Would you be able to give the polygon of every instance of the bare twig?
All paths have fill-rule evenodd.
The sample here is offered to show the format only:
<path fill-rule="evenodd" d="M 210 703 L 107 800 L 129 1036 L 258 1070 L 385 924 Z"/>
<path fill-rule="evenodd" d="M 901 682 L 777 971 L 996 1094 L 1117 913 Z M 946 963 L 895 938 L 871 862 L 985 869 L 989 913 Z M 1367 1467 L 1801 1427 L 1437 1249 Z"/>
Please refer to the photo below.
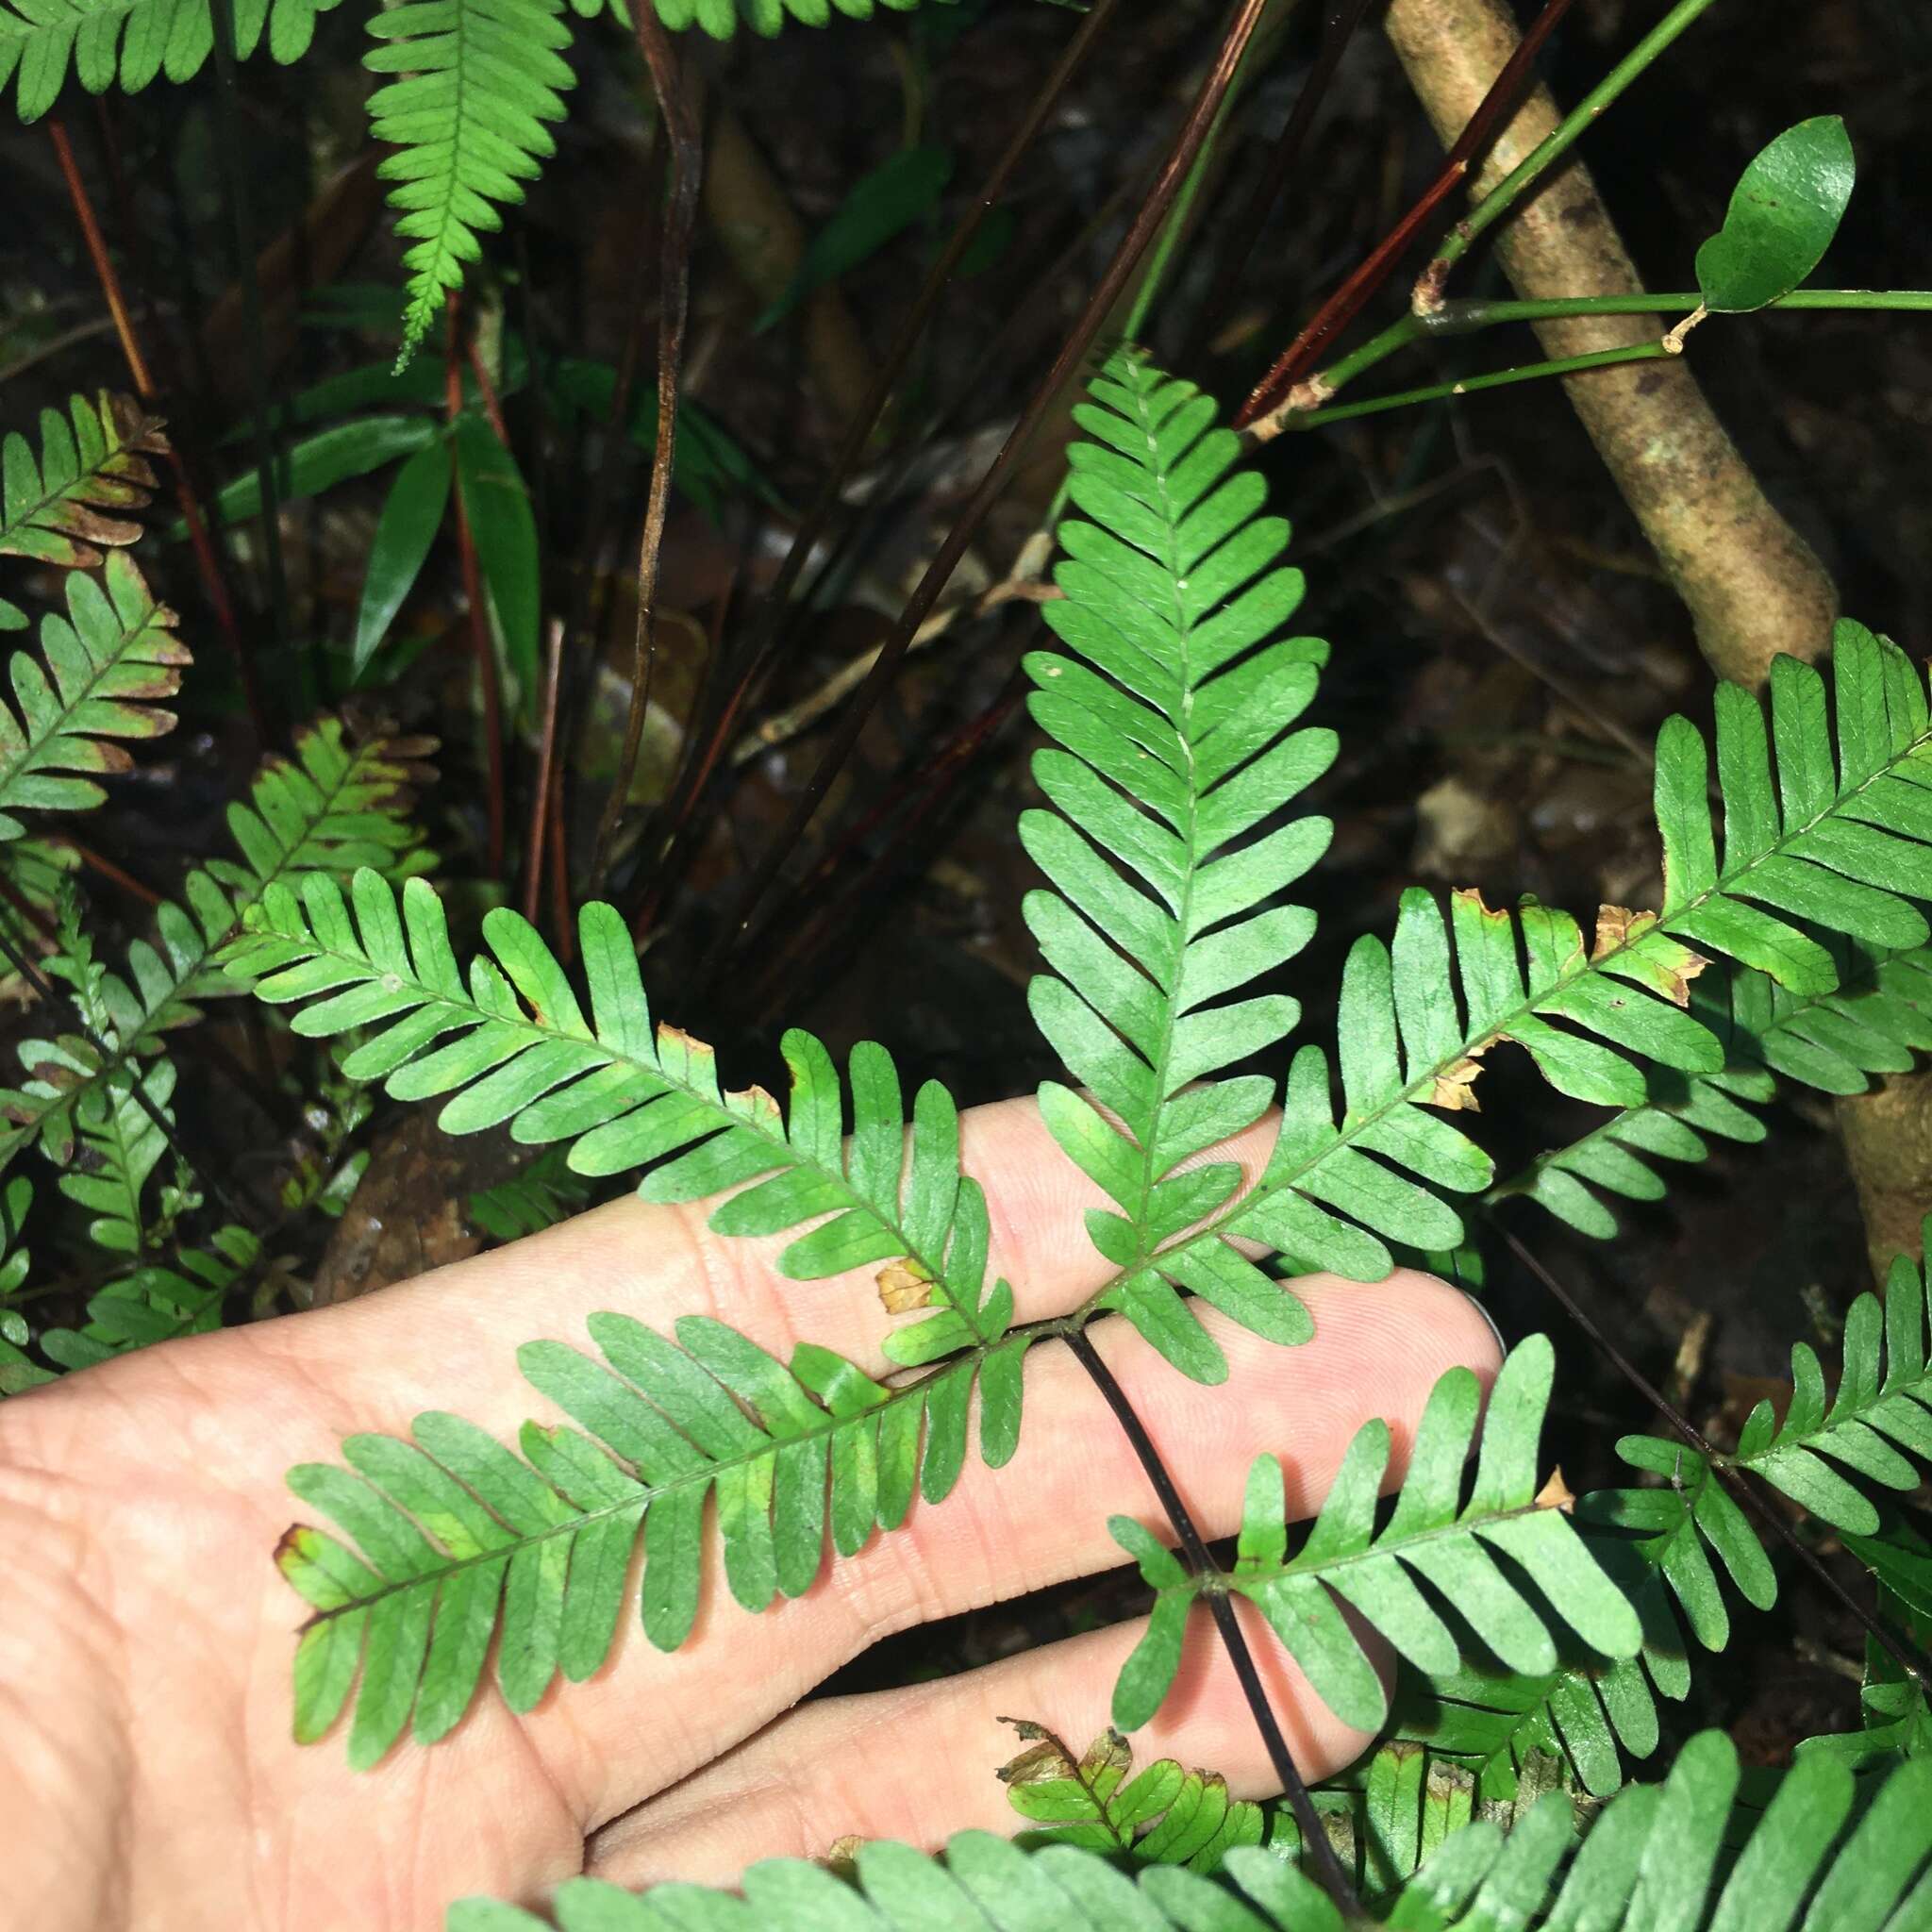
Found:
<path fill-rule="evenodd" d="M 655 658 L 655 609 L 659 556 L 667 515 L 677 427 L 678 393 L 688 307 L 690 259 L 702 168 L 701 132 L 693 102 L 682 85 L 667 32 L 650 5 L 636 8 L 637 42 L 651 75 L 669 151 L 668 202 L 662 235 L 658 356 L 658 421 L 648 496 L 638 565 L 636 625 L 629 712 L 615 775 L 597 832 L 588 886 L 594 894 L 608 864 L 612 841 L 629 798 L 648 709 Z"/>

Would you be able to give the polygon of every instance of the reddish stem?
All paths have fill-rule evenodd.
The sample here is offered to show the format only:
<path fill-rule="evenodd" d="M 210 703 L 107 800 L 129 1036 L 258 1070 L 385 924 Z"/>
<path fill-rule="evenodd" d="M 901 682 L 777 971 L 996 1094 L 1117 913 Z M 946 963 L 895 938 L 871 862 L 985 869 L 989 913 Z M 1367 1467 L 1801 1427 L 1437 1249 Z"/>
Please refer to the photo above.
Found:
<path fill-rule="evenodd" d="M 1527 86 L 1536 56 L 1572 4 L 1572 0 L 1546 0 L 1542 11 L 1524 35 L 1449 152 L 1436 179 L 1376 247 L 1318 310 L 1235 415 L 1232 426 L 1241 428 L 1280 407 L 1294 385 L 1309 373 L 1329 340 L 1346 326 L 1388 279 L 1400 258 L 1438 207 L 1469 174 L 1475 157 L 1516 106 Z"/>
<path fill-rule="evenodd" d="M 63 125 L 58 117 L 49 117 L 46 125 L 57 160 L 75 212 L 87 251 L 108 308 L 130 377 L 140 400 L 152 406 L 158 399 L 157 386 L 134 327 L 118 275 Z M 177 504 L 187 526 L 206 595 L 234 658 L 251 723 L 258 738 L 266 741 L 268 734 L 252 657 L 243 641 L 236 614 L 197 495 L 178 451 L 169 451 Z"/>
<path fill-rule="evenodd" d="M 488 770 L 489 874 L 500 879 L 505 860 L 505 787 L 500 690 L 484 591 L 458 467 L 455 498 L 462 579 L 470 614 L 472 646 L 482 689 Z M 453 426 L 463 408 L 458 302 L 453 291 L 447 304 L 446 394 L 447 418 Z"/>

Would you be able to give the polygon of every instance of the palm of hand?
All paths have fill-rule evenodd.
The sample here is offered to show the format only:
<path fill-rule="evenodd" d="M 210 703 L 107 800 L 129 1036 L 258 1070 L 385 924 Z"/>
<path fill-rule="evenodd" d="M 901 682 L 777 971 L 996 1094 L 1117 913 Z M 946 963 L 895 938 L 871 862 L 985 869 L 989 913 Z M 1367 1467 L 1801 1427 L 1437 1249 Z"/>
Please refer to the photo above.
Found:
<path fill-rule="evenodd" d="M 670 1875 L 727 1882 L 755 1857 L 819 1853 L 844 1831 L 929 1843 L 966 1824 L 1002 1827 L 1000 1713 L 1030 1714 L 1080 1740 L 1104 1725 L 1111 1681 L 1141 1626 L 1099 1630 L 931 1685 L 790 1707 L 882 1634 L 1115 1564 L 1104 1520 L 1117 1510 L 1160 1524 L 1144 1478 L 1093 1391 L 1062 1351 L 1041 1350 L 1028 1364 L 1028 1424 L 1008 1470 L 971 1469 L 953 1497 L 823 1573 L 808 1594 L 754 1619 L 708 1585 L 691 1641 L 673 1657 L 653 1651 L 630 1617 L 608 1663 L 587 1686 L 556 1685 L 531 1713 L 514 1717 L 486 1687 L 453 1737 L 429 1751 L 403 1743 L 370 1775 L 350 1774 L 334 1745 L 300 1750 L 289 1740 L 289 1662 L 305 1610 L 268 1560 L 294 1508 L 277 1479 L 291 1462 L 334 1459 L 341 1436 L 447 1407 L 506 1437 L 541 1403 L 514 1372 L 515 1344 L 541 1332 L 575 1341 L 590 1310 L 622 1307 L 658 1328 L 690 1312 L 716 1314 L 781 1354 L 808 1338 L 881 1373 L 882 1316 L 868 1274 L 798 1285 L 772 1271 L 775 1243 L 714 1241 L 696 1213 L 623 1201 L 522 1243 L 348 1307 L 164 1346 L 8 1404 L 0 1414 L 0 1540 L 10 1552 L 0 1666 L 7 1752 L 29 1802 L 0 1807 L 0 1860 L 25 1920 L 51 1932 L 220 1925 L 253 1932 L 337 1925 L 396 1932 L 434 1927 L 451 1898 L 478 1891 L 532 1900 L 584 1868 L 633 1885 Z M 1232 1529 L 1241 1471 L 1263 1448 L 1282 1456 L 1294 1508 L 1316 1505 L 1354 1428 L 1374 1414 L 1411 1424 L 1434 1377 L 1458 1360 L 1487 1372 L 1497 1354 L 1484 1319 L 1460 1297 L 1422 1276 L 1399 1275 L 1372 1291 L 1320 1278 L 1302 1285 L 1318 1336 L 1290 1354 L 1220 1325 L 1233 1385 L 1210 1391 L 1180 1381 L 1134 1337 L 1096 1331 L 1209 1535 Z M 989 1185 L 997 1271 L 1014 1282 L 1023 1321 L 1064 1310 L 1092 1288 L 1097 1262 L 1080 1230 L 1088 1186 L 1055 1152 L 1028 1105 L 968 1116 L 965 1156 Z M 1265 1757 L 1221 1658 L 1201 1645 L 1144 1746 L 1225 1769 L 1238 1789 L 1269 1790 Z M 1257 1641 L 1296 1758 L 1313 1774 L 1351 1757 L 1362 1741 L 1329 1717 L 1263 1636 Z"/>

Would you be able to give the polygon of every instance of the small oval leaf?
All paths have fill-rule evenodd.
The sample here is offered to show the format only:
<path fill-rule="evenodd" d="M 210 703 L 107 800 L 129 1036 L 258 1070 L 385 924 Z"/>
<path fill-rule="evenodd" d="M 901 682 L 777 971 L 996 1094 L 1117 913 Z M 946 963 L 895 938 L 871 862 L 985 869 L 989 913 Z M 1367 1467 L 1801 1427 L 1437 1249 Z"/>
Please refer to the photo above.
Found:
<path fill-rule="evenodd" d="M 1855 183 L 1857 163 L 1842 119 L 1823 115 L 1793 125 L 1767 145 L 1748 165 L 1731 199 L 1724 227 L 1699 248 L 1695 265 L 1703 304 L 1711 312 L 1741 313 L 1760 308 L 1796 289 L 1817 266 L 1840 226 Z"/>

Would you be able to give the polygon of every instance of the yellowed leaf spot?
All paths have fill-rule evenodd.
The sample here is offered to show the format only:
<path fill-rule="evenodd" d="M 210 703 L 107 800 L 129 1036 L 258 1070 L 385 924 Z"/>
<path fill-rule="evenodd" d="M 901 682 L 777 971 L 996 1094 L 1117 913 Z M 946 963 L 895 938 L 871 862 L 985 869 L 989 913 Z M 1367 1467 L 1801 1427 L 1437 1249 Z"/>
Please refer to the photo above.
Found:
<path fill-rule="evenodd" d="M 928 1307 L 933 1300 L 934 1281 L 921 1265 L 908 1257 L 888 1264 L 876 1275 L 876 1285 L 883 1307 L 888 1314 L 901 1314 Z"/>
<path fill-rule="evenodd" d="M 1572 1514 L 1576 1498 L 1566 1483 L 1561 1468 L 1557 1466 L 1534 1500 L 1537 1507 L 1558 1509 Z"/>
<path fill-rule="evenodd" d="M 1594 962 L 1621 953 L 1620 969 L 1680 1008 L 1689 1006 L 1689 984 L 1710 963 L 1705 957 L 1661 930 L 1656 914 L 1607 904 L 1599 908 L 1591 958 Z"/>

